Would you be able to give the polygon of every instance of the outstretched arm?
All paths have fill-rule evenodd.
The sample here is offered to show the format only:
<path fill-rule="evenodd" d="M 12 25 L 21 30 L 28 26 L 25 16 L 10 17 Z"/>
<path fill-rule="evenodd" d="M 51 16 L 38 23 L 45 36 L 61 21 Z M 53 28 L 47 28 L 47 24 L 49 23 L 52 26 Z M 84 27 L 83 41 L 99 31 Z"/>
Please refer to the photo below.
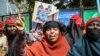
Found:
<path fill-rule="evenodd" d="M 17 38 L 15 44 L 15 45 L 17 56 L 25 56 L 25 50 L 24 52 L 26 42 L 25 38 L 26 40 L 25 33 L 25 29 L 24 20 L 18 13 L 18 17 L 16 22 L 17 34 Z"/>

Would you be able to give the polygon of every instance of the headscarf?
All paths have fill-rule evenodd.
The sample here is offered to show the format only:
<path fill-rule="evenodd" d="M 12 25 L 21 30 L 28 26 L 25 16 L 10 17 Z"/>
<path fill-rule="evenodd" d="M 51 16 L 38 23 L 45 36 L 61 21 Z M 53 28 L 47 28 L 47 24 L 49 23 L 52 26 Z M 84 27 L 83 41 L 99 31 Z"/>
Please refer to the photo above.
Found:
<path fill-rule="evenodd" d="M 100 17 L 98 18 L 92 18 L 89 20 L 88 21 L 86 24 L 86 35 L 88 39 L 88 40 L 92 41 L 96 41 L 99 37 L 100 39 L 100 29 L 90 29 L 87 27 L 91 24 L 89 23 L 95 22 L 99 22 L 100 24 Z"/>
<path fill-rule="evenodd" d="M 100 22 L 100 17 L 95 17 L 97 18 L 92 18 L 87 21 L 86 26 L 87 27 L 91 22 L 98 21 Z"/>
<path fill-rule="evenodd" d="M 56 42 L 55 41 L 53 45 L 49 43 L 48 42 L 45 35 L 45 37 L 44 37 L 42 41 L 33 43 L 32 46 L 27 47 L 25 48 L 26 54 L 26 56 L 66 56 L 66 55 L 68 52 L 70 48 L 70 47 L 67 41 L 63 35 L 61 34 L 60 33 L 58 38 L 59 38 Z M 63 27 L 60 27 L 58 22 L 54 21 L 49 21 L 48 23 L 47 21 L 43 27 L 43 31 L 45 32 L 48 28 L 55 27 L 59 28 L 59 29 Z M 52 25 L 52 23 L 53 23 L 53 24 Z"/>
<path fill-rule="evenodd" d="M 43 31 L 44 33 L 47 29 L 54 28 L 58 28 L 63 31 L 62 32 L 66 31 L 65 30 L 64 27 L 65 27 L 62 23 L 55 21 L 48 21 L 48 23 L 47 21 L 43 27 Z"/>

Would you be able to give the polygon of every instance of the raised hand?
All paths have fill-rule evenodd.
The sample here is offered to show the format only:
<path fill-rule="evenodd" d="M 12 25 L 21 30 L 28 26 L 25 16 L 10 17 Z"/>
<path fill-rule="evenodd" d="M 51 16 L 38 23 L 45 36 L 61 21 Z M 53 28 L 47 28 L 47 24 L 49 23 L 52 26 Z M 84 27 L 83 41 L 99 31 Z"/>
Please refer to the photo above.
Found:
<path fill-rule="evenodd" d="M 18 14 L 17 21 L 16 22 L 16 26 L 18 34 L 20 34 L 24 33 L 25 27 L 24 20 L 20 14 Z"/>

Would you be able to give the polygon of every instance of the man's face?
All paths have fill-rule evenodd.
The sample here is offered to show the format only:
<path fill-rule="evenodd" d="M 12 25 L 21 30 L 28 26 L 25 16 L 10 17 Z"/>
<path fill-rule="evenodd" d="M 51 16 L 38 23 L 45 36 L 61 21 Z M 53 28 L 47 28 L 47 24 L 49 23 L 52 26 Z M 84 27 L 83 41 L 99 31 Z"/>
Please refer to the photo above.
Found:
<path fill-rule="evenodd" d="M 57 28 L 50 28 L 52 29 L 47 29 L 46 32 L 47 37 L 49 41 L 53 42 L 57 41 L 57 38 L 58 40 L 60 30 Z"/>
<path fill-rule="evenodd" d="M 8 32 L 12 35 L 16 34 L 16 28 L 15 24 L 8 24 L 7 27 Z"/>

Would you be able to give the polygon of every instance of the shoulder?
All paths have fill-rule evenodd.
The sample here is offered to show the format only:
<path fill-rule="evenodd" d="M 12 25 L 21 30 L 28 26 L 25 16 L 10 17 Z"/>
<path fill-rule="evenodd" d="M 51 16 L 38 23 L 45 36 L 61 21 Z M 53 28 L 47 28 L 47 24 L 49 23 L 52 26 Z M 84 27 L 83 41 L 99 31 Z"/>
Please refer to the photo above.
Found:
<path fill-rule="evenodd" d="M 2 40 L 7 40 L 7 36 L 6 35 L 2 35 L 2 39 L 1 37 Z"/>
<path fill-rule="evenodd" d="M 40 41 L 36 41 L 31 45 L 33 46 L 37 46 L 41 45 L 41 42 Z"/>
<path fill-rule="evenodd" d="M 29 48 L 38 48 L 42 45 L 40 41 L 37 41 L 32 44 L 32 45 L 26 47 Z"/>
<path fill-rule="evenodd" d="M 31 52 L 34 54 L 35 54 L 40 51 L 38 50 L 41 50 L 42 46 L 40 42 L 38 41 L 36 42 L 35 42 L 30 46 L 25 47 L 25 51 L 28 52 L 32 53 Z"/>

